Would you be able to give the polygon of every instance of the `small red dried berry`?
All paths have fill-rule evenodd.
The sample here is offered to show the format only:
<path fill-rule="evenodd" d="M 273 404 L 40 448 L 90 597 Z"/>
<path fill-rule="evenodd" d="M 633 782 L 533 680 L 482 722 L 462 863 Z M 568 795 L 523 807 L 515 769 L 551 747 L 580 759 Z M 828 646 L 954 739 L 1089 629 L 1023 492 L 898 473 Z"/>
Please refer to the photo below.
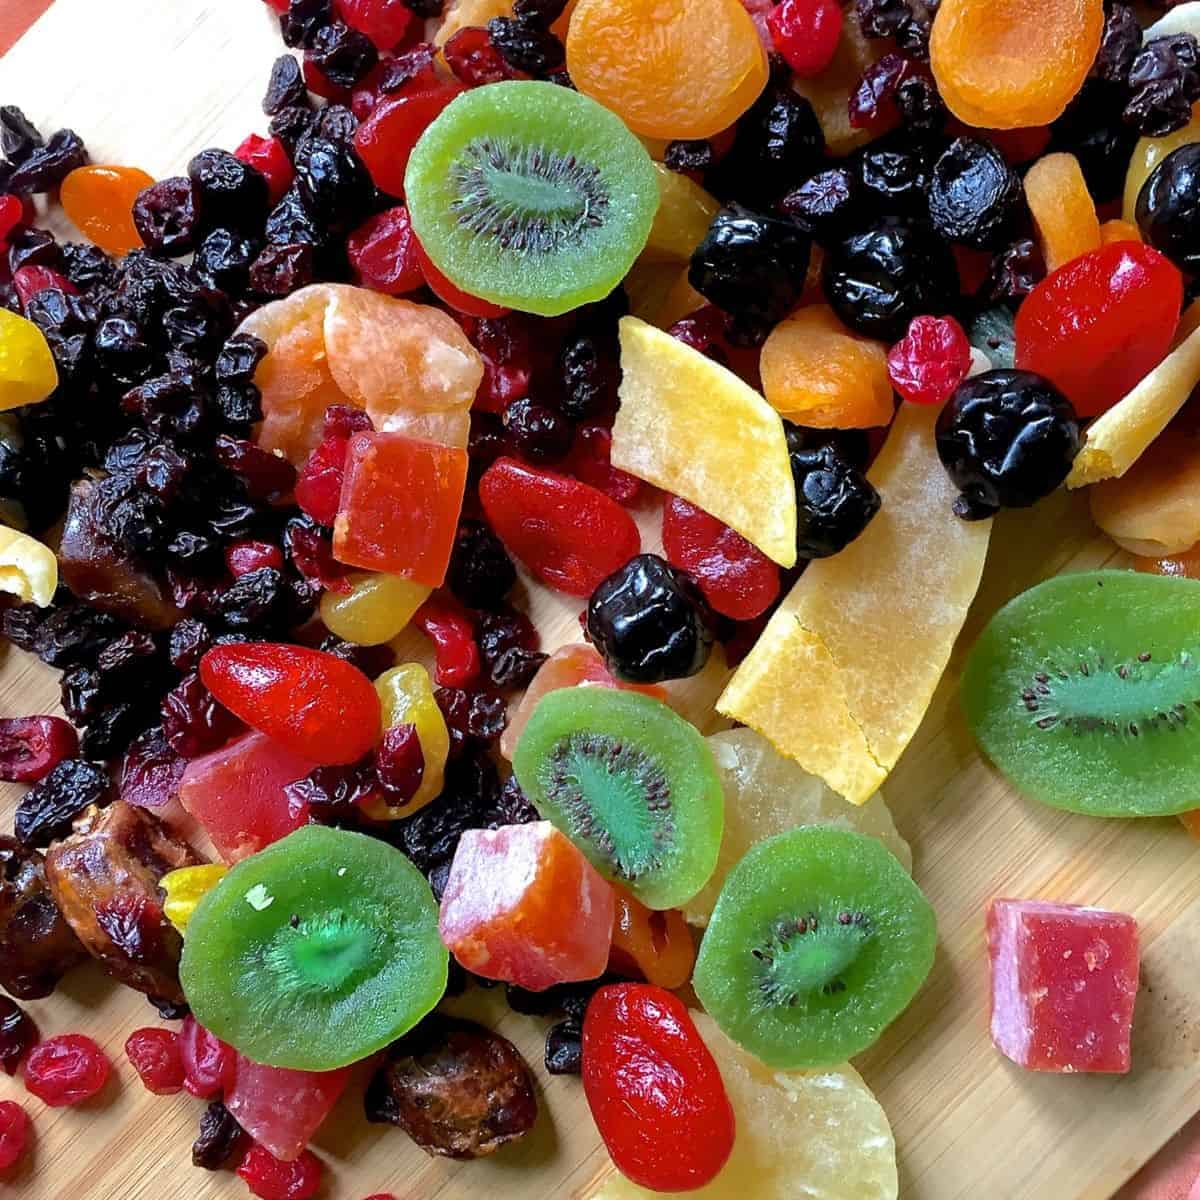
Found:
<path fill-rule="evenodd" d="M 899 53 L 888 53 L 866 68 L 856 88 L 849 97 L 848 112 L 850 125 L 854 128 L 868 129 L 874 134 L 880 134 L 899 123 L 901 116 L 896 100 L 898 89 L 906 80 L 920 76 L 928 76 L 928 69 Z"/>
<path fill-rule="evenodd" d="M 889 378 L 894 389 L 906 400 L 916 404 L 943 405 L 966 376 L 970 368 L 971 350 L 967 336 L 957 321 L 951 317 L 918 316 L 912 320 L 905 336 L 890 349 L 887 358 Z"/>
<path fill-rule="evenodd" d="M 372 422 L 364 411 L 350 407 L 338 405 L 327 409 L 324 420 L 323 439 L 309 457 L 298 478 L 295 487 L 295 499 L 300 508 L 321 525 L 332 526 L 338 511 L 350 438 L 356 431 L 373 429 Z"/>
<path fill-rule="evenodd" d="M 796 74 L 802 77 L 817 76 L 828 67 L 838 46 L 843 24 L 843 13 L 836 0 L 783 0 L 766 15 L 766 22 L 776 49 L 781 53 Z"/>
<path fill-rule="evenodd" d="M 435 646 L 435 683 L 445 687 L 467 687 L 478 677 L 480 669 L 479 649 L 475 639 L 474 623 L 469 613 L 448 594 L 439 592 L 430 596 L 413 617 L 413 623 L 433 641 Z"/>
<path fill-rule="evenodd" d="M 236 1065 L 236 1052 L 201 1025 L 190 1014 L 184 1019 L 179 1044 L 185 1076 L 183 1086 L 192 1095 L 202 1099 L 211 1099 L 220 1095 L 233 1075 Z"/>
<path fill-rule="evenodd" d="M 43 290 L 54 288 L 72 295 L 78 295 L 78 289 L 61 274 L 47 267 L 34 265 L 19 267 L 13 274 L 12 281 L 23 307 L 27 306 L 32 298 Z"/>
<path fill-rule="evenodd" d="M 246 540 L 234 543 L 226 549 L 225 559 L 228 570 L 235 578 L 259 569 L 268 567 L 281 571 L 284 565 L 282 552 L 279 547 L 264 541 Z"/>
<path fill-rule="evenodd" d="M 0 994 L 0 1066 L 9 1076 L 13 1075 L 28 1052 L 39 1039 L 37 1027 L 31 1018 L 12 1000 Z"/>
<path fill-rule="evenodd" d="M 408 211 L 404 206 L 398 206 L 373 215 L 347 238 L 347 253 L 359 284 L 388 295 L 398 296 L 413 291 L 424 283 Z"/>
<path fill-rule="evenodd" d="M 285 1163 L 277 1159 L 261 1146 L 255 1144 L 247 1153 L 237 1171 L 254 1195 L 264 1200 L 306 1200 L 315 1195 L 320 1185 L 323 1164 L 307 1149 L 294 1161 Z"/>
<path fill-rule="evenodd" d="M 411 9 L 401 0 L 335 0 L 335 7 L 338 14 L 348 26 L 366 35 L 380 51 L 393 51 L 400 45 L 409 29 L 413 14 Z"/>
<path fill-rule="evenodd" d="M 71 1106 L 88 1100 L 102 1089 L 110 1074 L 110 1063 L 98 1044 L 87 1036 L 67 1033 L 40 1042 L 30 1053 L 24 1067 L 24 1081 L 27 1090 L 51 1107 Z"/>
<path fill-rule="evenodd" d="M 10 236 L 25 220 L 25 213 L 24 206 L 20 198 L 11 194 L 0 195 L 0 243 L 5 243 Z"/>
<path fill-rule="evenodd" d="M 177 1094 L 184 1086 L 185 1074 L 179 1035 L 174 1031 L 159 1027 L 147 1027 L 135 1031 L 126 1039 L 125 1052 L 147 1090 L 158 1095 Z"/>
<path fill-rule="evenodd" d="M 565 472 L 622 504 L 629 505 L 642 493 L 643 484 L 641 480 L 611 465 L 611 430 L 604 425 L 584 425 L 577 428 L 573 447 L 562 465 Z"/>
<path fill-rule="evenodd" d="M 376 774 L 380 784 L 392 794 L 393 800 L 406 801 L 411 800 L 419 789 L 423 778 L 425 763 L 424 756 L 416 726 L 410 722 L 388 727 L 376 754 Z"/>
<path fill-rule="evenodd" d="M 61 718 L 45 716 L 0 719 L 0 780 L 20 782 L 38 782 L 62 761 L 78 755 L 78 738 L 72 726 Z"/>
<path fill-rule="evenodd" d="M 27 1115 L 21 1106 L 12 1101 L 0 1101 L 0 1170 L 6 1170 L 14 1166 L 23 1156 L 27 1147 L 30 1129 L 30 1123 Z"/>
<path fill-rule="evenodd" d="M 443 54 L 450 69 L 457 78 L 470 88 L 517 77 L 515 72 L 497 49 L 484 28 L 470 26 L 459 29 L 444 45 Z"/>
<path fill-rule="evenodd" d="M 294 179 L 294 168 L 283 143 L 278 138 L 249 134 L 234 151 L 234 157 L 260 172 L 267 180 L 271 203 L 277 205 Z"/>

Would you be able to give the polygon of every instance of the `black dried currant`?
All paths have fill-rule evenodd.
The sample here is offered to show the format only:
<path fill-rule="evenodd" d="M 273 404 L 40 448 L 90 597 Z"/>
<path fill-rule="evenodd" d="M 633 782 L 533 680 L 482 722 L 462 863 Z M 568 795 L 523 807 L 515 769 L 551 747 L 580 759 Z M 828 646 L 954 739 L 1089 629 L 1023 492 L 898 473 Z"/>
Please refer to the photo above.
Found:
<path fill-rule="evenodd" d="M 562 66 L 565 60 L 565 52 L 562 42 L 547 29 L 526 21 L 501 16 L 493 18 L 487 23 L 487 31 L 492 43 L 511 67 L 535 77 L 544 76 Z"/>
<path fill-rule="evenodd" d="M 194 156 L 188 164 L 188 176 L 196 187 L 199 213 L 198 226 L 205 232 L 220 227 L 235 229 L 250 233 L 261 227 L 269 207 L 268 184 L 263 175 L 228 152 L 220 149 L 207 149 Z"/>
<path fill-rule="evenodd" d="M 112 781 L 101 764 L 76 758 L 63 760 L 42 780 L 29 789 L 18 805 L 14 818 L 14 834 L 24 846 L 44 847 L 54 840 L 70 834 L 72 822 L 88 805 L 105 803 L 112 796 Z"/>
<path fill-rule="evenodd" d="M 494 608 L 501 604 L 516 582 L 515 566 L 503 545 L 487 524 L 480 520 L 464 519 L 459 525 L 452 550 L 446 578 L 447 585 L 456 598 L 470 608 Z"/>
<path fill-rule="evenodd" d="M 135 201 L 132 214 L 135 228 L 148 250 L 171 257 L 184 254 L 193 250 L 198 218 L 196 190 L 190 178 L 179 176 L 161 180 L 142 190 Z"/>
<path fill-rule="evenodd" d="M 283 109 L 293 106 L 308 107 L 308 98 L 299 63 L 293 55 L 283 54 L 273 63 L 267 89 L 262 102 L 262 111 L 268 116 L 274 117 Z"/>

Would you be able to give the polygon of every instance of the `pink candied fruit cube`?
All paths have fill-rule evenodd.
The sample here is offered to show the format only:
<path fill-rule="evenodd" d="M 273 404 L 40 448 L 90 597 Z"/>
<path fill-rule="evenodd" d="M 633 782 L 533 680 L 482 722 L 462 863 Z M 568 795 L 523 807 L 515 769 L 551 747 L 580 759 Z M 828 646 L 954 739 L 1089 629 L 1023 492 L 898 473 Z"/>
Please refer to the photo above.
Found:
<path fill-rule="evenodd" d="M 202 824 L 223 859 L 233 864 L 308 823 L 308 805 L 288 796 L 284 787 L 308 775 L 317 764 L 299 756 L 262 733 L 250 732 L 189 763 L 180 782 L 179 797 L 185 809 Z"/>
<path fill-rule="evenodd" d="M 1138 927 L 1133 916 L 1088 907 L 1029 900 L 997 899 L 988 907 L 987 926 L 992 986 L 991 1037 L 998 1050 L 1018 1065 L 1035 1071 L 1124 1073 L 1130 1069 L 1130 1036 L 1139 975 Z"/>
<path fill-rule="evenodd" d="M 462 966 L 476 974 L 538 991 L 558 983 L 594 979 L 604 972 L 610 952 L 615 903 L 613 890 L 576 847 L 547 821 L 464 832 L 454 857 L 440 909 L 439 929 L 443 942 Z"/>

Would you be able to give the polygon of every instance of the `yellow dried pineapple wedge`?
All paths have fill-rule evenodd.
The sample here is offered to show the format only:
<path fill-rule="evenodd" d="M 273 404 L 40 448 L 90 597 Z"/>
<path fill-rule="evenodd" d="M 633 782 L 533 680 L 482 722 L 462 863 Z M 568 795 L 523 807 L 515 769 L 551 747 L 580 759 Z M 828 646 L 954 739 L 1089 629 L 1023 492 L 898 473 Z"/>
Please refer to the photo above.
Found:
<path fill-rule="evenodd" d="M 990 533 L 990 521 L 963 522 L 950 509 L 956 493 L 937 456 L 934 437 L 937 409 L 902 404 L 883 449 L 868 475 L 882 497 L 882 509 L 856 541 L 832 558 L 814 561 L 800 578 L 716 703 L 719 712 L 759 731 L 778 749 L 853 803 L 862 804 L 878 789 L 916 730 L 935 691 L 980 580 Z"/>
<path fill-rule="evenodd" d="M 895 1200 L 899 1191 L 893 1136 L 885 1113 L 861 1077 L 849 1064 L 817 1072 L 778 1072 L 770 1070 L 724 1036 L 706 1014 L 693 1013 L 697 1027 L 716 1060 L 735 1114 L 737 1132 L 733 1151 L 726 1165 L 710 1184 L 686 1194 L 696 1200 Z M 616 1172 L 615 1167 L 584 1195 L 590 1200 L 647 1200 L 660 1195 L 636 1185 Z"/>
<path fill-rule="evenodd" d="M 796 515 L 794 487 L 781 418 L 763 398 L 731 372 L 675 338 L 637 318 L 627 317 L 620 322 L 621 364 L 620 406 L 612 432 L 611 464 L 697 505 L 735 530 L 783 567 L 792 566 L 796 558 Z"/>

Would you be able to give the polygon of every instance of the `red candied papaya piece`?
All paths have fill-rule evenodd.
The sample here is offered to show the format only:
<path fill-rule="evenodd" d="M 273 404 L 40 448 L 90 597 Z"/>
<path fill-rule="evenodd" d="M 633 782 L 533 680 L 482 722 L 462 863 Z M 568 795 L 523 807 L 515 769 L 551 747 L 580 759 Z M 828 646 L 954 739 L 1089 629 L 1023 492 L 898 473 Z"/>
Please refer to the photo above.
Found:
<path fill-rule="evenodd" d="M 346 1087 L 350 1070 L 345 1068 L 324 1072 L 313 1072 L 258 1064 L 238 1053 L 224 1099 L 225 1105 L 247 1134 L 279 1160 L 287 1163 L 298 1159 Z"/>

